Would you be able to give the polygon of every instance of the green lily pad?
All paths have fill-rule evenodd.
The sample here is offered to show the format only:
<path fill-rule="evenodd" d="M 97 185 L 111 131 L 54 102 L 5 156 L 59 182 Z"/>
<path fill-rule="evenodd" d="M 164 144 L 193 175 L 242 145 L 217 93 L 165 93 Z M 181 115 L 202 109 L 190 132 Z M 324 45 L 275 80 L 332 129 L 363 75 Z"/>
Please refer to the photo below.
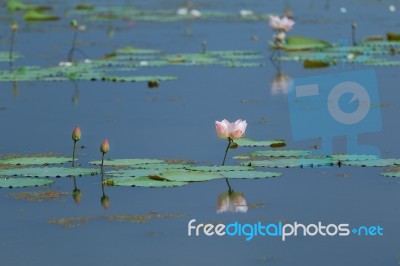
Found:
<path fill-rule="evenodd" d="M 36 10 L 46 10 L 53 9 L 49 6 L 43 6 L 28 4 L 26 4 L 18 0 L 8 0 L 6 4 L 8 10 L 13 11 L 17 11 Z"/>
<path fill-rule="evenodd" d="M 134 166 L 146 164 L 161 164 L 166 162 L 164 160 L 154 159 L 116 159 L 114 160 L 105 160 L 104 163 L 105 166 Z M 88 163 L 90 164 L 95 165 L 101 165 L 101 161 L 92 161 Z"/>
<path fill-rule="evenodd" d="M 24 16 L 24 20 L 27 21 L 33 22 L 35 21 L 39 22 L 40 21 L 50 21 L 59 20 L 59 17 L 55 15 L 32 9 L 32 10 L 27 11 Z"/>
<path fill-rule="evenodd" d="M 156 175 L 162 173 L 158 170 L 152 169 L 126 169 L 128 170 L 124 170 L 110 171 L 106 172 L 107 177 L 108 176 L 115 177 L 138 177 L 143 176 Z"/>
<path fill-rule="evenodd" d="M 270 146 L 276 144 L 283 144 L 286 142 L 283 140 L 270 140 L 260 141 L 248 138 L 238 138 L 240 139 L 235 139 L 234 142 L 240 146 L 247 147 L 265 147 Z"/>
<path fill-rule="evenodd" d="M 19 165 L 39 165 L 56 164 L 60 164 L 72 162 L 72 158 L 60 157 L 21 157 L 19 158 L 10 158 L 0 159 L 0 164 Z"/>
<path fill-rule="evenodd" d="M 158 180 L 147 177 L 138 177 L 134 178 L 130 177 L 116 177 L 118 178 L 113 178 L 107 179 L 104 181 L 108 184 L 112 184 L 116 186 L 124 186 L 145 187 L 172 187 L 183 186 L 188 184 L 187 182 L 175 181 L 162 180 Z"/>
<path fill-rule="evenodd" d="M 281 46 L 280 48 L 289 51 L 310 50 L 313 49 L 319 49 L 331 47 L 332 45 L 331 43 L 324 41 L 305 37 L 295 36 L 291 36 L 286 39 L 286 43 Z"/>
<path fill-rule="evenodd" d="M 207 181 L 215 179 L 223 178 L 223 175 L 219 173 L 213 172 L 191 171 L 187 170 L 185 171 L 181 170 L 183 171 L 169 171 L 163 172 L 158 176 L 162 179 L 165 179 L 170 181 L 189 182 L 194 182 Z"/>
<path fill-rule="evenodd" d="M 343 164 L 351 166 L 371 167 L 384 167 L 389 166 L 400 165 L 400 159 L 378 159 L 376 160 L 364 160 L 348 161 L 344 161 Z"/>
<path fill-rule="evenodd" d="M 99 169 L 79 168 L 72 168 L 50 167 L 43 167 L 41 168 L 22 168 L 4 169 L 0 169 L 0 176 L 18 176 L 41 177 L 58 177 L 75 176 L 96 175 L 99 173 Z"/>
<path fill-rule="evenodd" d="M 253 169 L 255 169 L 251 167 L 238 165 L 239 166 L 194 166 L 186 167 L 187 170 L 197 171 L 210 172 L 218 172 L 237 171 L 249 171 Z"/>
<path fill-rule="evenodd" d="M 336 160 L 345 161 L 361 161 L 374 160 L 378 160 L 379 158 L 379 157 L 375 155 L 359 154 L 334 154 L 328 156 Z"/>
<path fill-rule="evenodd" d="M 224 177 L 231 179 L 247 179 L 266 178 L 277 177 L 282 176 L 282 173 L 278 172 L 274 172 L 254 171 L 229 171 L 231 172 L 226 172 L 222 173 Z"/>
<path fill-rule="evenodd" d="M 261 151 L 255 151 L 251 152 L 251 156 L 255 156 L 272 157 L 301 157 L 309 154 L 312 152 L 305 150 L 265 150 Z"/>
<path fill-rule="evenodd" d="M 30 178 L 13 177 L 7 179 L 1 178 L 0 181 L 0 187 L 3 188 L 12 188 L 29 187 L 33 187 L 49 185 L 53 183 L 53 181 L 48 179 Z"/>
<path fill-rule="evenodd" d="M 400 177 L 400 172 L 384 172 L 386 173 L 381 173 L 382 176 L 389 177 Z"/>
<path fill-rule="evenodd" d="M 273 158 L 275 159 L 264 160 L 260 160 L 246 161 L 241 164 L 244 165 L 250 165 L 256 167 L 261 167 L 280 168 L 303 167 L 312 167 L 331 166 L 336 165 L 338 161 L 331 158 L 311 158 L 313 159 L 307 158 Z"/>

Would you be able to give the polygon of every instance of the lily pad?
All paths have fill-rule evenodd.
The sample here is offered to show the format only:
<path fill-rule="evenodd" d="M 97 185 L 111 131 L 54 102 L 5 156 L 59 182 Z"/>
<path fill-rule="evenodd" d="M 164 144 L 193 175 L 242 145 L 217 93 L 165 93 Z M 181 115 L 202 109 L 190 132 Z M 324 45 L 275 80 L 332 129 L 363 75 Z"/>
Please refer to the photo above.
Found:
<path fill-rule="evenodd" d="M 248 161 L 242 162 L 242 165 L 248 165 L 256 167 L 261 167 L 280 168 L 303 167 L 311 167 L 332 166 L 339 162 L 331 158 L 311 158 L 313 159 L 307 158 L 280 158 L 274 159 L 276 158 L 268 160 L 258 160 Z"/>
<path fill-rule="evenodd" d="M 15 158 L 8 158 L 0 159 L 0 164 L 19 165 L 38 165 L 57 164 L 61 164 L 65 163 L 72 162 L 72 158 L 60 157 L 19 157 Z"/>
<path fill-rule="evenodd" d="M 384 172 L 386 173 L 381 173 L 382 176 L 389 177 L 400 177 L 400 172 Z"/>
<path fill-rule="evenodd" d="M 304 150 L 264 150 L 262 151 L 255 151 L 251 152 L 251 156 L 256 156 L 275 157 L 299 157 L 307 155 L 311 153 L 310 151 Z"/>
<path fill-rule="evenodd" d="M 153 169 L 126 169 L 128 170 L 124 170 L 110 171 L 106 172 L 107 177 L 108 176 L 115 177 L 141 177 L 145 176 L 154 175 L 160 174 L 160 171 Z"/>
<path fill-rule="evenodd" d="M 351 166 L 371 167 L 384 167 L 389 166 L 400 165 L 400 159 L 378 159 L 376 160 L 364 160 L 348 161 L 344 161 L 343 164 Z"/>
<path fill-rule="evenodd" d="M 249 171 L 253 169 L 255 169 L 251 167 L 238 165 L 239 166 L 194 166 L 186 167 L 187 170 L 197 171 L 210 172 L 218 172 L 237 171 Z"/>
<path fill-rule="evenodd" d="M 270 140 L 260 141 L 248 138 L 238 138 L 240 139 L 235 139 L 234 142 L 240 146 L 247 147 L 265 147 L 270 146 L 276 144 L 283 144 L 286 142 L 283 140 Z"/>
<path fill-rule="evenodd" d="M 163 172 L 157 177 L 171 181 L 188 182 L 194 182 L 207 181 L 215 179 L 223 178 L 224 177 L 222 174 L 214 172 L 192 171 L 187 170 L 185 171 L 169 171 Z"/>
<path fill-rule="evenodd" d="M 293 37 L 288 37 L 285 44 L 284 44 L 279 48 L 289 51 L 310 50 L 313 49 L 320 49 L 330 47 L 332 46 L 332 44 L 328 42 L 320 40 L 305 37 L 295 36 L 291 36 Z"/>
<path fill-rule="evenodd" d="M 50 21 L 59 20 L 59 18 L 58 16 L 33 9 L 28 11 L 27 11 L 24 16 L 24 20 L 27 21 L 33 22 L 35 21 L 39 22 L 40 21 Z"/>
<path fill-rule="evenodd" d="M 161 164 L 165 162 L 164 160 L 154 159 L 117 159 L 113 160 L 105 160 L 104 163 L 105 166 L 134 166 L 146 164 Z M 92 161 L 88 163 L 90 164 L 95 165 L 101 165 L 101 161 Z"/>
<path fill-rule="evenodd" d="M 114 178 L 106 179 L 107 184 L 112 184 L 116 186 L 124 186 L 145 187 L 172 187 L 183 186 L 188 184 L 187 182 L 175 181 L 161 180 L 157 180 L 147 177 L 135 177 L 137 178 L 129 177 L 117 177 L 119 178 Z"/>
<path fill-rule="evenodd" d="M 266 178 L 277 177 L 282 176 L 282 173 L 278 172 L 274 172 L 254 171 L 229 171 L 231 172 L 226 172 L 222 173 L 224 177 L 231 179 L 247 179 Z"/>
<path fill-rule="evenodd" d="M 53 183 L 53 181 L 48 179 L 30 178 L 13 177 L 11 178 L 6 178 L 8 179 L 1 178 L 0 181 L 0 187 L 3 188 L 10 188 L 29 187 L 33 187 L 49 185 Z"/>
<path fill-rule="evenodd" d="M 72 168 L 50 167 L 43 167 L 41 168 L 22 168 L 4 169 L 0 169 L 0 176 L 18 176 L 41 177 L 56 177 L 77 176 L 94 175 L 98 174 L 99 169 L 81 168 Z"/>

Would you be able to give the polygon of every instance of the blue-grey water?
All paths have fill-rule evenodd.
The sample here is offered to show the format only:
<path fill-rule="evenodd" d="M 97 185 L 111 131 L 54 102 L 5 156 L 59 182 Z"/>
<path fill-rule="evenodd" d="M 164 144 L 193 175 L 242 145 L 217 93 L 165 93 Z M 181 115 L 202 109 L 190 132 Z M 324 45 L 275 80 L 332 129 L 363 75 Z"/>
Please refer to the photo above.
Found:
<path fill-rule="evenodd" d="M 78 206 L 70 194 L 60 201 L 38 202 L 18 201 L 6 196 L 12 192 L 53 190 L 71 193 L 74 187 L 72 178 L 58 178 L 50 188 L 1 189 L 0 255 L 2 265 L 277 265 L 397 265 L 400 259 L 399 207 L 400 189 L 398 180 L 380 176 L 384 168 L 345 167 L 273 169 L 285 174 L 280 178 L 230 181 L 233 188 L 243 193 L 248 203 L 258 206 L 245 213 L 215 214 L 218 195 L 228 191 L 224 180 L 194 183 L 176 188 L 105 187 L 111 206 L 105 211 L 99 202 L 102 194 L 100 176 L 79 177 L 76 182 L 83 195 Z M 224 68 L 220 66 L 147 68 L 132 73 L 142 75 L 173 75 L 179 77 L 176 81 L 161 82 L 157 90 L 149 90 L 146 83 L 70 82 L 17 82 L 17 90 L 10 81 L 0 83 L 0 148 L 0 154 L 32 154 L 52 152 L 69 156 L 72 148 L 71 133 L 74 126 L 80 125 L 84 148 L 77 151 L 81 164 L 100 159 L 99 144 L 106 137 L 110 142 L 109 158 L 141 158 L 188 159 L 204 164 L 220 164 L 227 143 L 215 136 L 214 121 L 224 119 L 247 119 L 247 136 L 256 139 L 286 139 L 288 149 L 308 149 L 319 140 L 293 141 L 288 102 L 285 94 L 272 95 L 270 86 L 277 71 L 269 60 L 268 42 L 273 34 L 266 21 L 206 20 L 182 21 L 164 23 L 135 21 L 87 22 L 88 30 L 78 35 L 79 46 L 91 58 L 99 58 L 105 54 L 128 45 L 141 48 L 158 49 L 171 53 L 198 52 L 204 39 L 209 50 L 259 50 L 265 58 L 264 66 L 254 68 Z M 334 42 L 351 39 L 351 22 L 357 22 L 357 38 L 398 31 L 400 6 L 397 1 L 370 1 L 364 0 L 342 1 L 192 1 L 198 9 L 238 13 L 242 8 L 262 13 L 281 13 L 289 5 L 294 13 L 296 25 L 289 35 L 302 35 Z M 9 13 L 2 7 L 0 33 L 0 51 L 8 51 L 11 21 L 17 20 L 21 26 L 16 35 L 15 49 L 25 57 L 15 62 L 15 67 L 26 65 L 51 66 L 65 60 L 72 38 L 69 21 L 75 17 L 67 14 L 76 1 L 30 1 L 53 5 L 62 19 L 56 22 L 24 23 L 21 13 Z M 320 237 L 291 237 L 284 241 L 277 237 L 256 237 L 249 242 L 243 237 L 188 237 L 187 224 L 193 218 L 199 223 L 271 223 L 283 220 L 289 222 L 336 224 L 345 223 L 356 226 L 380 226 L 384 228 L 384 236 L 370 237 Z M 377 85 L 381 103 L 382 131 L 362 134 L 358 141 L 377 147 L 385 158 L 399 158 L 398 142 L 399 84 L 398 67 L 376 67 Z M 186 216 L 151 220 L 145 223 L 111 222 L 106 219 L 96 219 L 69 229 L 49 223 L 49 219 L 79 217 L 96 217 L 104 215 L 143 215 L 148 213 L 167 214 L 186 214 Z M 281 70 L 293 78 L 365 69 L 364 66 L 346 65 L 313 70 L 303 69 L 299 63 L 283 62 Z M 133 4 L 140 8 L 178 9 L 182 1 L 147 1 L 96 1 L 95 5 L 112 5 Z M 241 148 L 229 152 L 227 164 L 236 164 L 231 156 L 253 150 Z M 344 138 L 335 138 L 333 148 L 342 153 L 345 146 Z M 107 35 L 108 27 L 116 28 L 113 37 Z M 397 6 L 398 10 L 390 13 L 389 5 Z M 259 36 L 258 41 L 252 41 L 251 36 Z M 2 69 L 7 69 L 8 63 L 2 63 Z M 192 35 L 184 35 L 189 27 Z"/>

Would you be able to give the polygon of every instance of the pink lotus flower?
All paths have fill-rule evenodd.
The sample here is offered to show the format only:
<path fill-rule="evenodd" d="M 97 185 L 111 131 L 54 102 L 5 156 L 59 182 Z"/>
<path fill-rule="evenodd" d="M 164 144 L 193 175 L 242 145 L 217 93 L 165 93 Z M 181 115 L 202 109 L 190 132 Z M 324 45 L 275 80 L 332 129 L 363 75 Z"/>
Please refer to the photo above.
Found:
<path fill-rule="evenodd" d="M 287 17 L 286 16 L 281 18 L 278 16 L 270 16 L 269 23 L 270 27 L 274 30 L 284 31 L 288 32 L 287 31 L 291 30 L 291 29 L 295 23 L 295 22 Z"/>
<path fill-rule="evenodd" d="M 100 150 L 103 154 L 107 153 L 109 150 L 110 149 L 108 140 L 106 139 L 104 140 L 103 140 L 102 144 L 101 142 Z"/>
<path fill-rule="evenodd" d="M 72 139 L 76 142 L 80 140 L 81 138 L 81 132 L 79 126 L 78 126 L 76 127 L 75 127 L 72 133 Z"/>
<path fill-rule="evenodd" d="M 232 193 L 226 192 L 228 193 L 223 193 L 219 195 L 217 205 L 217 213 L 230 212 L 238 212 L 245 213 L 249 210 L 247 205 L 246 200 L 243 194 L 239 192 L 230 192 Z"/>
<path fill-rule="evenodd" d="M 236 139 L 241 137 L 244 135 L 247 125 L 247 124 L 246 120 L 242 120 L 240 119 L 236 121 L 233 123 L 231 123 L 225 119 L 224 120 L 215 122 L 217 135 L 221 138 L 227 138 Z"/>

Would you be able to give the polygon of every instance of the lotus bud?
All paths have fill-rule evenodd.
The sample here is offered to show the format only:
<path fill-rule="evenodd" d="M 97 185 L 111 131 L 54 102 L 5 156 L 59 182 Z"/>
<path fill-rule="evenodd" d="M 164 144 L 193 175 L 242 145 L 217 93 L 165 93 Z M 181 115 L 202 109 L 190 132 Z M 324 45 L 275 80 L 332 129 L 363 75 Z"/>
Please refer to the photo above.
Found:
<path fill-rule="evenodd" d="M 75 127 L 72 133 L 72 139 L 76 142 L 80 140 L 81 138 L 81 132 L 79 126 L 78 126 L 76 127 Z"/>
<path fill-rule="evenodd" d="M 109 150 L 110 149 L 108 140 L 106 139 L 104 140 L 103 140 L 102 144 L 101 142 L 100 150 L 103 154 L 107 153 Z"/>

